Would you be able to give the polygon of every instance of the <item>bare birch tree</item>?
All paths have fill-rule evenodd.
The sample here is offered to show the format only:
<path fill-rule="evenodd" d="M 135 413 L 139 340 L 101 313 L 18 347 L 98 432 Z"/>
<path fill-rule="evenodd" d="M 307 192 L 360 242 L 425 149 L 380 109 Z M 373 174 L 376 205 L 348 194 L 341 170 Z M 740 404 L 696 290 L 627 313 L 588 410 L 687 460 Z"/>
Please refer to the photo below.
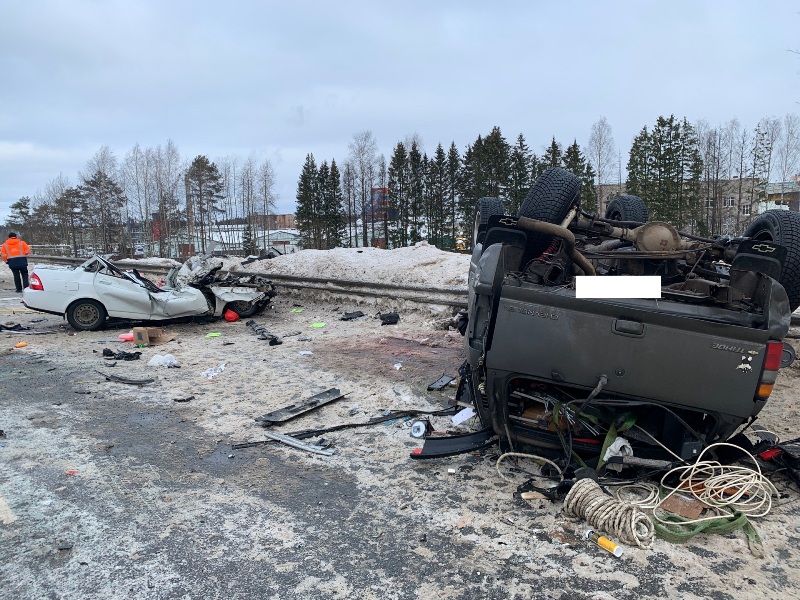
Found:
<path fill-rule="evenodd" d="M 159 252 L 162 256 L 178 257 L 178 244 L 181 238 L 182 223 L 186 223 L 186 236 L 188 241 L 188 219 L 181 218 L 180 199 L 186 195 L 185 177 L 188 167 L 181 157 L 177 147 L 172 140 L 168 140 L 164 147 L 159 146 L 155 151 L 157 214 L 159 222 L 158 237 L 166 241 L 166 245 L 163 249 L 160 243 Z M 154 239 L 156 232 L 154 226 L 151 231 Z"/>
<path fill-rule="evenodd" d="M 260 204 L 260 208 L 263 212 L 262 233 L 263 247 L 267 252 L 271 242 L 270 238 L 271 222 L 271 215 L 275 209 L 277 199 L 274 191 L 275 183 L 275 173 L 271 163 L 266 157 L 259 166 L 257 172 L 257 194 Z"/>
<path fill-rule="evenodd" d="M 605 117 L 601 116 L 599 120 L 593 124 L 589 140 L 588 151 L 588 157 L 594 164 L 597 175 L 597 211 L 601 216 L 603 212 L 603 186 L 612 176 L 616 170 L 615 161 L 618 155 L 615 145 L 612 130 Z"/>
<path fill-rule="evenodd" d="M 360 215 L 362 226 L 361 230 L 363 247 L 369 245 L 368 235 L 367 212 L 371 195 L 371 189 L 376 176 L 377 143 L 371 131 L 365 130 L 354 135 L 353 139 L 349 145 L 349 160 L 353 164 L 355 180 L 357 211 Z"/>
<path fill-rule="evenodd" d="M 355 185 L 356 178 L 355 169 L 352 162 L 349 160 L 344 164 L 342 185 L 343 189 L 344 203 L 346 208 L 347 230 L 348 239 L 347 242 L 347 247 L 358 246 L 358 234 L 357 225 L 358 215 Z"/>
<path fill-rule="evenodd" d="M 795 114 L 786 114 L 782 122 L 782 135 L 779 143 L 776 149 L 776 154 L 778 173 L 780 179 L 781 197 L 784 197 L 785 186 L 790 180 L 792 176 L 797 175 L 799 159 L 800 159 L 800 118 Z"/>
<path fill-rule="evenodd" d="M 156 153 L 151 149 L 143 150 L 137 143 L 125 156 L 120 170 L 122 185 L 127 197 L 127 209 L 129 216 L 133 221 L 132 225 L 141 229 L 145 244 L 150 242 L 151 222 L 152 215 L 158 205 L 157 176 L 156 178 L 157 158 Z"/>

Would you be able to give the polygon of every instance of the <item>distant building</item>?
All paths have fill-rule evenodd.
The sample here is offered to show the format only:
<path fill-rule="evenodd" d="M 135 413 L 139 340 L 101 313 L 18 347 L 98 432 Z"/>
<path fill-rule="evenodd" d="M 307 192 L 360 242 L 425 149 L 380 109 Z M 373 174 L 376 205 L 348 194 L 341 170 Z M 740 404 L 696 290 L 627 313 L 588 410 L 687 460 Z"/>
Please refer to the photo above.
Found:
<path fill-rule="evenodd" d="M 260 225 L 263 229 L 296 229 L 294 212 L 288 214 L 267 214 L 269 215 L 258 214 L 254 215 L 254 221 Z"/>
<path fill-rule="evenodd" d="M 790 181 L 771 183 L 766 186 L 767 201 L 763 203 L 765 206 L 764 210 L 768 210 L 774 208 L 782 208 L 797 212 L 800 212 L 800 174 L 794 176 Z"/>

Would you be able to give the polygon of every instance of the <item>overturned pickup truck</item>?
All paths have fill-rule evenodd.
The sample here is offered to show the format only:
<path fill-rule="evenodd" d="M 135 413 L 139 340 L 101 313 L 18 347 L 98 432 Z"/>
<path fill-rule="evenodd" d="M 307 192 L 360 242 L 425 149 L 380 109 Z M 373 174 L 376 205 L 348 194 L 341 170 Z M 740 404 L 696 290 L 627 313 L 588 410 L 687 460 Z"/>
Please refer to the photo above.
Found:
<path fill-rule="evenodd" d="M 465 330 L 467 357 L 463 370 L 462 400 L 472 402 L 482 422 L 512 449 L 533 448 L 539 455 L 579 459 L 595 469 L 606 463 L 606 448 L 622 436 L 628 457 L 618 462 L 690 460 L 711 443 L 727 440 L 754 421 L 770 396 L 779 368 L 793 361 L 794 352 L 782 342 L 789 329 L 791 311 L 800 306 L 800 214 L 771 210 L 755 219 L 744 237 L 708 239 L 681 233 L 665 222 L 649 222 L 645 203 L 635 195 L 614 197 L 603 218 L 579 210 L 580 179 L 556 167 L 541 174 L 515 217 L 504 214 L 501 200 L 483 197 L 476 207 L 469 281 L 468 319 Z M 576 276 L 615 277 L 660 276 L 661 298 L 587 299 L 576 295 Z"/>
<path fill-rule="evenodd" d="M 30 275 L 30 286 L 23 291 L 23 302 L 27 307 L 38 311 L 64 315 L 72 327 L 78 330 L 94 330 L 102 328 L 108 317 L 127 320 L 156 321 L 196 316 L 220 317 L 227 308 L 243 317 L 249 317 L 263 310 L 276 294 L 275 287 L 268 279 L 255 275 L 221 274 L 222 261 L 216 258 L 196 256 L 189 258 L 180 268 L 173 268 L 166 277 L 164 287 L 159 287 L 135 270 L 125 272 L 101 256 L 94 256 L 80 265 L 69 267 L 37 264 Z"/>

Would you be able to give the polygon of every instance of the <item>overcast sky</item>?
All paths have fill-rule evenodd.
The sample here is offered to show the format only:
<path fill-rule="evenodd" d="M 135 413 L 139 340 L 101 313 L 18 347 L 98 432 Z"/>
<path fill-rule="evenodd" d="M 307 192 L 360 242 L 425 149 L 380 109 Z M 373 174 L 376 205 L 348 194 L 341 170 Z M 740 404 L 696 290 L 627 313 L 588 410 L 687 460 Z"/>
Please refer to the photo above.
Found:
<path fill-rule="evenodd" d="M 625 161 L 632 139 L 641 128 L 668 114 L 719 124 L 736 117 L 751 130 L 760 118 L 800 112 L 800 56 L 788 50 L 800 50 L 800 3 L 793 1 L 518 1 L 310 1 L 276 2 L 228 0 L 0 0 L 0 220 L 6 220 L 9 205 L 23 196 L 32 196 L 61 173 L 75 185 L 88 160 L 105 144 L 121 159 L 135 144 L 152 148 L 173 140 L 185 160 L 202 153 L 214 161 L 227 156 L 270 158 L 277 176 L 278 212 L 293 212 L 297 180 L 306 154 L 343 164 L 354 133 L 371 129 L 388 161 L 395 144 L 416 132 L 428 153 L 454 142 L 460 150 L 497 124 L 511 143 L 520 132 L 538 154 L 554 135 L 561 143 L 587 144 L 592 124 L 605 115 Z"/>

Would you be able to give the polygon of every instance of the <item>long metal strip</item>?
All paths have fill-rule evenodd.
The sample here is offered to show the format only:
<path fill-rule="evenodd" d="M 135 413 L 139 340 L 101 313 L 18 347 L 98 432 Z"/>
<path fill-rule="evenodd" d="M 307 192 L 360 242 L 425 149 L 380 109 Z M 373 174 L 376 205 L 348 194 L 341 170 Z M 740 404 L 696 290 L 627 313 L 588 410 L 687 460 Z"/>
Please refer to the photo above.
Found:
<path fill-rule="evenodd" d="M 264 434 L 268 438 L 276 440 L 293 447 L 317 454 L 328 456 L 333 455 L 336 449 L 330 448 L 323 448 L 317 445 L 307 444 L 297 439 L 290 436 L 269 431 L 265 431 Z"/>

